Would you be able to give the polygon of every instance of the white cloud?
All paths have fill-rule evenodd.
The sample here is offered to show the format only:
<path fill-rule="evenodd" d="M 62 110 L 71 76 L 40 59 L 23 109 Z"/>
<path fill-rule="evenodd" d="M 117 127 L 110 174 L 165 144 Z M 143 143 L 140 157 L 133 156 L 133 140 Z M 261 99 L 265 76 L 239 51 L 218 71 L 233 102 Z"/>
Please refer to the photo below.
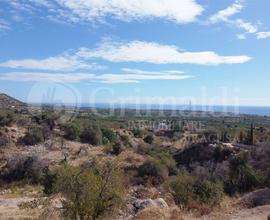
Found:
<path fill-rule="evenodd" d="M 194 21 L 198 15 L 202 14 L 203 7 L 196 2 L 196 0 L 129 0 L 61 0 L 56 0 L 61 7 L 62 5 L 62 9 L 68 9 L 72 19 L 74 19 L 74 15 L 78 18 L 76 21 L 82 20 L 83 21 L 95 21 L 104 19 L 106 17 L 111 17 L 124 21 L 147 19 L 158 18 L 174 21 L 178 23 L 185 23 Z"/>
<path fill-rule="evenodd" d="M 6 31 L 11 30 L 11 28 L 9 24 L 5 21 L 1 19 L 0 20 L 0 31 Z"/>
<path fill-rule="evenodd" d="M 104 67 L 98 65 L 94 63 L 89 63 L 79 58 L 74 55 L 66 54 L 64 54 L 64 55 L 46 58 L 47 59 L 31 59 L 15 60 L 11 60 L 1 63 L 0 62 L 0 67 L 8 68 L 25 69 L 41 70 L 58 71 L 72 71 L 82 69 L 99 69 Z"/>
<path fill-rule="evenodd" d="M 120 20 L 125 22 L 139 20 L 158 18 L 179 23 L 186 23 L 195 21 L 198 16 L 204 11 L 203 7 L 194 0 L 55 0 L 51 1 L 47 0 L 2 0 L 12 6 L 16 10 L 22 12 L 22 11 L 31 13 L 40 7 L 46 7 L 49 13 L 48 17 L 52 20 L 59 20 L 64 19 L 73 23 L 88 22 L 101 22 L 109 18 Z"/>
<path fill-rule="evenodd" d="M 256 34 L 258 39 L 262 39 L 258 37 L 258 36 L 263 37 L 265 36 L 264 32 L 258 32 L 258 25 L 246 21 L 242 19 L 231 19 L 232 16 L 238 13 L 243 9 L 243 6 L 242 1 L 237 0 L 233 5 L 232 5 L 225 9 L 220 11 L 213 15 L 208 19 L 208 24 L 214 24 L 220 22 L 224 22 L 229 25 L 235 27 L 244 31 L 244 33 L 237 34 L 237 38 L 240 39 L 246 39 L 248 34 Z M 262 34 L 257 34 L 259 33 L 264 33 Z"/>
<path fill-rule="evenodd" d="M 238 19 L 234 21 L 234 24 L 239 28 L 244 30 L 245 31 L 247 32 L 245 33 L 256 33 L 258 31 L 258 27 L 255 25 L 249 22 L 245 22 L 245 21 L 241 19 Z"/>
<path fill-rule="evenodd" d="M 257 39 L 262 39 L 269 38 L 270 36 L 270 31 L 266 32 L 260 32 L 256 33 L 257 37 Z"/>
<path fill-rule="evenodd" d="M 159 71 L 148 71 L 137 69 L 126 68 L 122 68 L 122 71 L 130 73 L 145 74 L 151 74 L 149 75 L 155 74 L 153 75 L 160 74 L 165 74 L 163 73 L 172 74 L 184 74 L 185 72 L 177 70 L 173 70 Z"/>
<path fill-rule="evenodd" d="M 159 44 L 154 42 L 150 42 L 134 41 L 126 43 L 122 42 L 118 43 L 114 43 L 110 41 L 107 41 L 102 43 L 99 47 L 93 50 L 85 48 L 81 48 L 77 54 L 77 56 L 80 56 L 86 59 L 95 59 L 100 58 L 112 62 L 144 62 L 158 64 L 193 64 L 208 65 L 231 64 L 244 63 L 249 61 L 251 58 L 245 55 L 235 56 L 221 56 L 212 51 L 190 52 L 181 50 L 177 47 L 172 45 L 167 45 Z"/>
<path fill-rule="evenodd" d="M 5 73 L 0 75 L 0 80 L 12 81 L 25 82 L 38 82 L 42 81 L 63 82 L 73 83 L 84 82 L 89 82 L 108 83 L 112 84 L 113 83 L 138 83 L 147 80 L 182 80 L 187 79 L 193 76 L 185 74 L 179 74 L 177 70 L 176 73 L 169 73 L 170 71 L 153 72 L 149 71 L 135 70 L 131 73 L 125 74 L 104 74 L 82 73 L 50 73 L 30 72 L 32 73 L 24 72 L 17 72 Z"/>
<path fill-rule="evenodd" d="M 227 8 L 217 12 L 216 14 L 212 15 L 209 19 L 210 22 L 212 23 L 216 23 L 222 21 L 228 21 L 228 18 L 238 13 L 242 10 L 243 6 L 239 1 L 236 1 L 234 4 L 228 7 Z"/>
<path fill-rule="evenodd" d="M 62 72 L 61 74 L 55 73 L 56 74 L 50 73 L 30 72 L 31 73 L 25 72 L 11 72 L 9 73 L 5 73 L 0 75 L 0 80 L 14 81 L 23 82 L 35 82 L 44 81 L 63 82 L 72 82 L 74 83 L 86 80 L 90 80 L 94 78 L 94 74 L 89 74 L 79 73 L 75 74 L 67 73 L 63 74 Z"/>
<path fill-rule="evenodd" d="M 152 42 L 133 41 L 125 43 L 125 42 L 114 43 L 110 41 L 105 41 L 96 48 L 95 49 L 81 48 L 79 50 L 71 52 L 66 52 L 58 56 L 54 56 L 42 59 L 32 59 L 10 60 L 0 63 L 0 67 L 4 68 L 21 69 L 44 71 L 51 71 L 70 72 L 78 70 L 101 69 L 107 68 L 104 66 L 100 65 L 95 62 L 98 59 L 102 59 L 111 62 L 142 62 L 157 64 L 193 64 L 208 65 L 231 64 L 243 63 L 248 62 L 251 58 L 245 55 L 237 56 L 221 56 L 212 51 L 190 52 L 181 50 L 175 46 L 171 45 L 164 45 Z M 147 72 L 141 72 L 138 70 L 135 72 L 142 74 L 147 74 Z M 125 72 L 131 71 L 128 69 L 124 69 Z"/>

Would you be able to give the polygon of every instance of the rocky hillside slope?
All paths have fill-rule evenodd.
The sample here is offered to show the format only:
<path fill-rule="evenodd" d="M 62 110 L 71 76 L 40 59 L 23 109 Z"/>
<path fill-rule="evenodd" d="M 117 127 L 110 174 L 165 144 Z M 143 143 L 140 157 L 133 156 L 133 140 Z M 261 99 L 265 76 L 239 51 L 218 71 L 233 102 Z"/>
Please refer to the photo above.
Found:
<path fill-rule="evenodd" d="M 26 104 L 18 100 L 3 93 L 0 93 L 0 108 L 21 108 L 26 106 Z"/>

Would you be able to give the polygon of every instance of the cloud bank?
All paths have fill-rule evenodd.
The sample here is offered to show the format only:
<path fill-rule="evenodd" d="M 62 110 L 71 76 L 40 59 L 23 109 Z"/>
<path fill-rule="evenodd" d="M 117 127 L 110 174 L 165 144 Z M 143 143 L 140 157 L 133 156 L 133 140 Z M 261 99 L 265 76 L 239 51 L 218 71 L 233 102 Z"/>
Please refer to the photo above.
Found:
<path fill-rule="evenodd" d="M 241 64 L 250 61 L 251 57 L 245 55 L 233 56 L 223 56 L 211 51 L 202 51 L 196 52 L 184 51 L 173 45 L 166 45 L 153 42 L 136 41 L 126 42 L 119 42 L 105 41 L 96 48 L 92 49 L 86 48 L 80 48 L 72 53 L 66 52 L 61 55 L 53 57 L 49 57 L 44 59 L 34 59 L 10 60 L 0 63 L 0 67 L 16 69 L 23 69 L 49 71 L 74 71 L 79 70 L 102 69 L 107 67 L 97 64 L 98 60 L 102 59 L 102 60 L 113 63 L 123 63 L 130 62 L 137 63 L 166 64 L 186 64 L 209 65 L 232 64 Z"/>
<path fill-rule="evenodd" d="M 101 69 L 105 67 L 101 66 L 100 66 L 95 63 L 86 62 L 86 61 L 74 55 L 66 53 L 65 55 L 58 56 L 46 58 L 44 59 L 33 59 L 13 60 L 9 60 L 0 64 L 0 67 L 18 69 L 29 69 L 40 70 L 59 71 L 72 71 L 84 69 Z"/>
<path fill-rule="evenodd" d="M 87 59 L 102 59 L 111 62 L 141 62 L 157 64 L 189 64 L 208 65 L 231 64 L 236 64 L 248 62 L 251 58 L 245 55 L 235 56 L 222 56 L 212 51 L 204 51 L 194 52 L 184 51 L 173 45 L 166 45 L 153 42 L 136 41 L 126 42 L 114 42 L 108 41 L 102 43 L 99 47 L 93 50 L 86 48 L 82 48 L 78 51 L 77 55 Z"/>
<path fill-rule="evenodd" d="M 49 13 L 49 17 L 56 20 L 66 19 L 73 23 L 86 22 L 98 22 L 106 20 L 108 17 L 126 22 L 137 20 L 141 20 L 158 18 L 179 23 L 187 23 L 195 21 L 198 16 L 204 11 L 203 7 L 194 0 L 117 0 L 4 0 L 17 10 L 27 9 L 27 11 L 33 11 L 35 10 L 34 6 L 39 7 L 47 8 Z"/>
<path fill-rule="evenodd" d="M 139 83 L 146 80 L 182 80 L 194 77 L 183 72 L 179 73 L 179 71 L 167 71 L 153 72 L 143 70 L 129 69 L 123 71 L 127 72 L 127 74 L 122 73 L 120 74 L 105 74 L 83 73 L 55 73 L 33 72 L 17 72 L 5 73 L 0 75 L 0 80 L 12 81 L 25 82 L 38 82 L 42 81 L 59 82 L 73 83 L 86 82 L 92 82 L 113 84 L 126 83 Z"/>

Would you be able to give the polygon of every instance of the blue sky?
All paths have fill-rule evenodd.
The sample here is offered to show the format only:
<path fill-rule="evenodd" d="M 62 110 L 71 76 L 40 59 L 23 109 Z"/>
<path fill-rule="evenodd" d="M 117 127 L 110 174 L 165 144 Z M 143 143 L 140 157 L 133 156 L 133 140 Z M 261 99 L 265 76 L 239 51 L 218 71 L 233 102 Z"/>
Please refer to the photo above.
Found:
<path fill-rule="evenodd" d="M 270 67 L 269 57 L 270 45 L 270 18 L 269 14 L 270 2 L 266 0 L 253 1 L 249 0 L 165 0 L 54 0 L 0 0 L 0 91 L 9 94 L 25 101 L 32 102 L 63 100 L 65 102 L 112 102 L 186 104 L 190 100 L 196 104 L 261 105 L 270 106 L 270 77 L 269 73 Z"/>

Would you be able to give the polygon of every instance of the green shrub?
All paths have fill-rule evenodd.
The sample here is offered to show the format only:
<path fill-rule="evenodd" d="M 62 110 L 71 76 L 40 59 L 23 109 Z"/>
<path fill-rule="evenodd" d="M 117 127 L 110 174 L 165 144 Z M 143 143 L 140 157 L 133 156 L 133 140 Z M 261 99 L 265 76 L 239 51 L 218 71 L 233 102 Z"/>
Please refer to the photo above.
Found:
<path fill-rule="evenodd" d="M 180 175 L 182 176 L 178 176 L 176 180 L 175 180 L 170 183 L 170 187 L 172 191 L 172 194 L 176 203 L 180 205 L 181 204 L 187 205 L 187 204 L 192 202 L 194 198 L 195 192 L 194 187 L 193 187 L 195 183 L 195 178 L 189 175 Z"/>
<path fill-rule="evenodd" d="M 122 135 L 121 134 L 120 139 L 125 146 L 129 146 L 130 145 L 129 138 L 127 135 Z"/>
<path fill-rule="evenodd" d="M 122 174 L 120 170 L 115 166 L 109 163 L 95 170 L 90 168 L 88 169 L 82 169 L 78 167 L 73 167 L 65 164 L 58 168 L 56 172 L 55 192 L 61 192 L 65 197 L 63 204 L 65 219 L 96 219 L 100 218 L 105 214 L 112 211 L 121 205 L 124 194 L 124 188 Z"/>
<path fill-rule="evenodd" d="M 102 144 L 102 133 L 100 127 L 96 125 L 90 126 L 92 125 L 85 127 L 82 132 L 80 136 L 81 140 L 84 142 L 94 145 L 98 145 Z"/>
<path fill-rule="evenodd" d="M 0 126 L 10 126 L 15 120 L 14 114 L 12 112 L 8 111 L 0 111 Z"/>
<path fill-rule="evenodd" d="M 110 129 L 106 128 L 102 128 L 101 131 L 102 131 L 103 139 L 103 143 L 106 144 L 109 142 L 111 143 L 115 143 L 117 140 L 117 135 Z"/>
<path fill-rule="evenodd" d="M 39 158 L 35 156 L 30 157 L 30 156 L 17 155 L 10 158 L 8 158 L 7 163 L 4 169 L 1 170 L 1 174 L 0 176 L 1 180 L 2 180 L 9 183 L 15 181 L 24 181 L 29 182 L 33 184 L 37 184 L 42 182 L 44 169 L 48 166 L 48 162 Z"/>
<path fill-rule="evenodd" d="M 147 144 L 152 144 L 154 140 L 154 139 L 153 135 L 148 135 L 144 138 L 144 142 L 149 143 Z"/>
<path fill-rule="evenodd" d="M 218 205 L 222 200 L 224 196 L 224 192 L 223 185 L 219 182 L 214 182 L 206 180 L 197 180 L 195 183 L 194 187 L 194 191 L 196 196 L 196 200 L 202 203 L 205 203 L 213 205 Z"/>
<path fill-rule="evenodd" d="M 166 179 L 168 175 L 168 171 L 166 167 L 160 162 L 156 160 L 146 160 L 138 169 L 138 175 L 141 177 L 152 177 L 156 178 L 159 182 L 161 182 Z"/>
<path fill-rule="evenodd" d="M 79 137 L 81 133 L 81 128 L 79 124 L 77 123 L 70 123 L 66 125 L 65 124 L 64 129 L 65 135 L 64 135 L 66 139 L 71 140 L 77 140 Z"/>
<path fill-rule="evenodd" d="M 49 167 L 47 167 L 43 169 L 43 175 L 42 182 L 41 182 L 43 186 L 43 192 L 48 195 L 52 194 L 54 191 L 54 189 L 56 182 L 57 177 L 56 172 L 50 170 Z"/>
<path fill-rule="evenodd" d="M 24 137 L 20 140 L 23 144 L 28 145 L 33 145 L 38 144 L 44 141 L 44 137 L 42 128 L 38 127 L 32 127 L 34 128 L 30 128 L 26 133 Z"/>
<path fill-rule="evenodd" d="M 110 152 L 114 155 L 118 155 L 124 150 L 121 144 L 120 143 L 117 143 L 113 144 L 112 148 L 112 152 Z"/>
<path fill-rule="evenodd" d="M 132 130 L 133 135 L 137 138 L 142 138 L 144 134 L 143 130 L 139 129 L 136 129 Z"/>
<path fill-rule="evenodd" d="M 176 160 L 178 165 L 180 165 L 191 166 L 189 165 L 193 163 L 196 162 L 203 164 L 202 163 L 210 161 L 213 159 L 214 152 L 214 148 L 208 144 L 206 143 L 202 144 L 195 144 L 190 147 L 179 152 L 174 155 L 174 159 Z"/>
<path fill-rule="evenodd" d="M 217 205 L 222 201 L 224 195 L 223 186 L 221 183 L 212 182 L 207 180 L 201 180 L 187 174 L 185 174 L 177 177 L 175 180 L 171 181 L 169 185 L 171 189 L 174 199 L 177 204 L 182 205 L 180 204 L 187 206 L 191 205 L 193 203 L 198 203 L 207 204 L 212 206 Z"/>
<path fill-rule="evenodd" d="M 139 145 L 137 151 L 138 153 L 142 154 L 146 154 L 150 156 L 156 160 L 160 161 L 161 164 L 165 166 L 168 170 L 169 171 L 169 175 L 175 175 L 177 172 L 176 162 L 170 152 L 163 149 L 157 146 Z"/>
<path fill-rule="evenodd" d="M 226 184 L 226 188 L 227 192 L 232 194 L 238 192 L 246 192 L 251 190 L 255 188 L 260 185 L 260 178 L 259 176 L 250 164 L 249 159 L 247 154 L 241 154 L 233 157 L 230 161 L 230 172 L 229 177 L 230 179 L 229 183 Z"/>

